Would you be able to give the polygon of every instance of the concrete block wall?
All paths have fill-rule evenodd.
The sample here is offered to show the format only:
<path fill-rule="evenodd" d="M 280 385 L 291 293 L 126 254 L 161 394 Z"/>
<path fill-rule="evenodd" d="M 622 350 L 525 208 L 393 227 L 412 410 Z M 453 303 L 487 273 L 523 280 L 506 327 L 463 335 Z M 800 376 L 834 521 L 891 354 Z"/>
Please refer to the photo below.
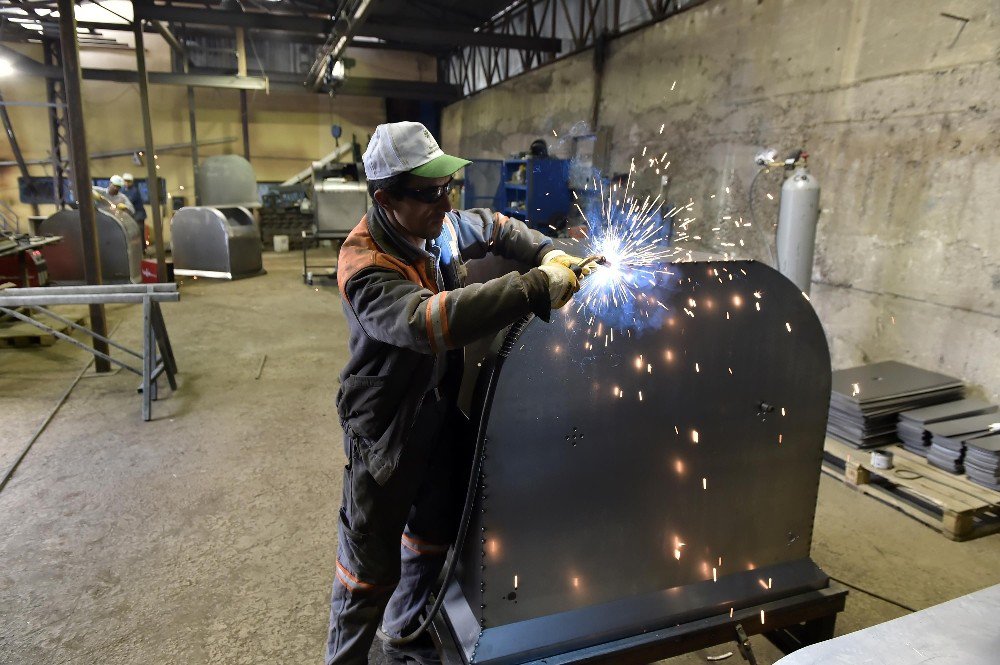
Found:
<path fill-rule="evenodd" d="M 802 146 L 811 154 L 811 169 L 823 187 L 811 299 L 827 331 L 835 368 L 893 358 L 963 377 L 978 394 L 997 400 L 1000 389 L 1000 68 L 1000 5 L 991 0 L 843 0 L 716 0 L 611 42 L 601 88 L 598 125 L 611 131 L 610 172 L 625 172 L 646 146 L 650 155 L 669 154 L 672 202 L 694 201 L 700 234 L 708 239 L 724 214 L 750 219 L 748 192 L 757 169 L 752 158 L 760 148 L 771 145 L 783 153 Z M 567 132 L 576 122 L 589 120 L 595 80 L 590 53 L 584 53 L 516 78 L 445 109 L 444 148 L 474 157 L 499 157 L 526 148 L 533 138 Z M 776 218 L 781 175 L 763 173 L 754 187 L 755 228 L 743 232 L 744 254 L 766 261 Z M 639 184 L 652 191 L 659 178 L 640 165 Z M 714 238 L 715 248 L 733 235 Z"/>

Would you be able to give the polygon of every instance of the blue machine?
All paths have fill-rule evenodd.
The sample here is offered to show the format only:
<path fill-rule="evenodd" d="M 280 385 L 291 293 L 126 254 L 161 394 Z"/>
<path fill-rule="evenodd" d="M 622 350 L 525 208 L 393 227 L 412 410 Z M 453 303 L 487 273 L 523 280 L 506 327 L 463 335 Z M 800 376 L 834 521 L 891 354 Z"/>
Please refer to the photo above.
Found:
<path fill-rule="evenodd" d="M 568 184 L 569 170 L 569 161 L 560 159 L 534 158 L 507 160 L 503 162 L 501 186 L 499 194 L 500 209 L 502 213 L 525 221 L 529 226 L 549 235 L 555 235 L 564 225 L 571 206 L 570 191 Z"/>

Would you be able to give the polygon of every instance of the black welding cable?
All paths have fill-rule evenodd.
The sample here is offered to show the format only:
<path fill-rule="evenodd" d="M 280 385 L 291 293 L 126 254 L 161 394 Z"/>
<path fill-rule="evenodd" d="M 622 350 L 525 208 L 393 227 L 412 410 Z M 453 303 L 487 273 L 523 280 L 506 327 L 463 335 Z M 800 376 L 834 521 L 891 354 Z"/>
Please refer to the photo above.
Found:
<path fill-rule="evenodd" d="M 484 409 L 476 428 L 476 440 L 468 486 L 458 531 L 447 562 L 441 584 L 434 602 L 420 626 L 410 634 L 397 638 L 389 638 L 386 643 L 396 647 L 404 646 L 416 640 L 428 629 L 442 606 L 447 589 L 454 576 L 456 566 L 461 554 L 471 520 L 474 503 L 479 491 L 483 455 L 485 450 L 485 427 L 489 409 Z M 512 324 L 505 338 L 505 344 L 519 333 L 534 316 L 529 315 Z M 491 404 L 496 388 L 495 370 L 494 377 L 488 382 L 484 404 Z M 595 260 L 600 257 L 587 257 Z"/>
<path fill-rule="evenodd" d="M 481 462 L 485 444 L 484 428 L 480 426 L 477 430 L 477 438 L 467 492 L 457 535 L 449 557 L 446 564 L 442 581 L 434 602 L 420 626 L 410 634 L 397 638 L 388 638 L 387 643 L 398 648 L 411 643 L 423 635 L 433 621 L 442 606 L 447 589 L 454 576 L 455 569 L 462 552 L 463 546 L 471 519 L 473 506 L 479 489 L 481 469 Z M 484 412 L 483 421 L 487 417 Z"/>
<path fill-rule="evenodd" d="M 842 585 L 850 588 L 882 601 L 900 608 L 912 613 L 917 611 L 916 609 L 904 604 L 881 595 L 873 592 L 867 589 L 847 582 L 831 576 L 830 579 Z"/>
<path fill-rule="evenodd" d="M 478 434 L 485 431 L 481 426 L 477 431 L 477 438 L 465 501 L 457 535 L 449 557 L 447 561 L 442 581 L 434 602 L 420 626 L 410 634 L 397 638 L 391 638 L 387 641 L 391 646 L 400 647 L 409 644 L 421 637 L 431 624 L 442 606 L 447 588 L 454 576 L 455 569 L 462 552 L 464 542 L 471 520 L 472 510 L 479 487 L 481 471 L 481 461 L 485 443 L 485 436 Z"/>

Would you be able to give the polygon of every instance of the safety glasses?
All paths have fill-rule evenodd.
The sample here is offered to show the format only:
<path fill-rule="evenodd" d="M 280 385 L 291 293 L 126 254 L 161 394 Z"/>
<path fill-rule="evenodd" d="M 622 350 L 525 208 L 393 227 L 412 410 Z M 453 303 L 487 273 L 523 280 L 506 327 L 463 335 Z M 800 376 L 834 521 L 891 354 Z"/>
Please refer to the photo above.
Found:
<path fill-rule="evenodd" d="M 426 204 L 432 204 L 438 202 L 448 195 L 451 190 L 454 182 L 450 180 L 446 184 L 437 186 L 418 189 L 400 188 L 399 192 L 403 195 L 407 197 Z"/>

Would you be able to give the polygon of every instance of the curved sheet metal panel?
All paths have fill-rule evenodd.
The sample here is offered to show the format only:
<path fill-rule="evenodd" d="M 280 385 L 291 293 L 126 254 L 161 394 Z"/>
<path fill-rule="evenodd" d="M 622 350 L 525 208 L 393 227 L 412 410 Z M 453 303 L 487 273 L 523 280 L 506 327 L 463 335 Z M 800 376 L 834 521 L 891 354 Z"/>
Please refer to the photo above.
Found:
<path fill-rule="evenodd" d="M 513 663 L 588 646 L 826 586 L 828 580 L 809 558 L 830 387 L 830 357 L 822 327 L 804 295 L 776 271 L 752 261 L 673 263 L 670 291 L 657 294 L 664 307 L 645 329 L 611 328 L 571 306 L 555 314 L 550 324 L 534 319 L 498 338 L 479 375 L 472 416 L 486 440 L 482 487 L 458 577 L 447 595 L 446 615 L 469 663 Z"/>
<path fill-rule="evenodd" d="M 102 281 L 106 284 L 141 283 L 140 269 L 143 245 L 141 227 L 127 212 L 97 208 L 95 216 L 99 247 Z M 80 285 L 86 282 L 85 276 L 81 221 L 78 210 L 67 209 L 56 212 L 38 225 L 38 233 L 42 235 L 56 235 L 64 237 L 61 242 L 45 246 L 41 250 L 48 266 L 49 279 L 56 285 Z"/>

